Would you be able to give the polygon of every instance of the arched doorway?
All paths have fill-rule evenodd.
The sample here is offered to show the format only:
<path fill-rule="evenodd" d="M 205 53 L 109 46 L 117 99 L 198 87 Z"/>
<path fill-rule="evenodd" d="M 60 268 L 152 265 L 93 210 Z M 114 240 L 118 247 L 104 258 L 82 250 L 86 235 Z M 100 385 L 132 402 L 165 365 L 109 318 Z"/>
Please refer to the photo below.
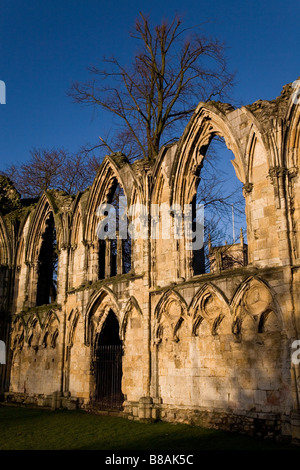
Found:
<path fill-rule="evenodd" d="M 122 342 L 119 336 L 119 324 L 114 312 L 110 310 L 101 330 L 101 332 L 96 336 L 95 349 L 95 405 L 102 410 L 118 410 L 122 409 L 123 397 L 121 386 L 122 380 Z"/>

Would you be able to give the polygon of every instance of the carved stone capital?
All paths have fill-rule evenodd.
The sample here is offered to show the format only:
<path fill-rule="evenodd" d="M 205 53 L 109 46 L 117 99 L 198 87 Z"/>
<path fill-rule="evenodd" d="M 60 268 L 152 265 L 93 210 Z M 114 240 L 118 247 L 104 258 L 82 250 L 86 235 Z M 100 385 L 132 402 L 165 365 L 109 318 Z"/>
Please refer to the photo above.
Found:
<path fill-rule="evenodd" d="M 244 196 L 245 196 L 252 192 L 253 188 L 253 184 L 249 182 L 246 182 L 243 186 L 243 190 Z"/>
<path fill-rule="evenodd" d="M 275 181 L 275 179 L 276 179 L 283 176 L 288 172 L 287 168 L 278 166 L 274 166 L 276 167 L 271 167 L 269 170 L 269 177 L 270 177 L 272 181 L 272 185 Z"/>
<path fill-rule="evenodd" d="M 291 179 L 297 176 L 298 174 L 298 167 L 294 166 L 296 167 L 292 167 L 288 169 L 288 175 L 289 179 Z"/>

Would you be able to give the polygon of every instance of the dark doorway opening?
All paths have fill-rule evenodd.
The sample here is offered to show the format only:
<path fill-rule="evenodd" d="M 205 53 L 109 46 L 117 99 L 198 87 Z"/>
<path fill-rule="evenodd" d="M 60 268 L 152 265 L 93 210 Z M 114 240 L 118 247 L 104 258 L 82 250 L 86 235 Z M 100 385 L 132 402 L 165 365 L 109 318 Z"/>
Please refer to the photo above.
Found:
<path fill-rule="evenodd" d="M 122 342 L 119 336 L 119 324 L 114 312 L 110 310 L 100 333 L 96 339 L 95 362 L 95 404 L 99 409 L 106 410 L 121 410 L 124 398 L 121 390 L 122 376 Z"/>

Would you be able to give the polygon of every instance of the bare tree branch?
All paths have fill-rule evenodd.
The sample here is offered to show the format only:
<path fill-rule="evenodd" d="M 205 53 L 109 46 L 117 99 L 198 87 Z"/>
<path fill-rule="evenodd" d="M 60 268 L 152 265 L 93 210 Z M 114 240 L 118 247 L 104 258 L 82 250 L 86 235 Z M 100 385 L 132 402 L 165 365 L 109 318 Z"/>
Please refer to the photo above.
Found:
<path fill-rule="evenodd" d="M 94 156 L 88 156 L 86 150 L 79 152 L 74 155 L 70 155 L 63 149 L 33 149 L 30 153 L 30 157 L 28 161 L 19 165 L 10 165 L 3 174 L 8 177 L 13 182 L 15 187 L 23 197 L 31 198 L 38 197 L 45 191 L 52 189 L 60 190 L 70 194 L 74 194 L 85 189 L 91 184 L 96 174 L 96 171 L 100 164 L 100 160 Z"/>
<path fill-rule="evenodd" d="M 171 132 L 177 130 L 182 133 L 184 126 L 200 100 L 205 101 L 213 97 L 220 99 L 229 91 L 233 83 L 233 76 L 227 69 L 224 45 L 216 39 L 212 39 L 190 28 L 183 28 L 181 19 L 177 16 L 170 22 L 164 21 L 152 29 L 149 19 L 141 13 L 130 36 L 139 42 L 140 48 L 130 66 L 124 66 L 113 56 L 102 61 L 108 66 L 108 70 L 94 65 L 88 69 L 93 78 L 90 82 L 73 84 L 68 94 L 78 103 L 96 106 L 116 116 L 120 123 L 110 146 L 115 149 L 115 142 L 119 142 L 126 129 L 126 143 L 123 150 L 131 160 L 138 157 L 154 159 L 161 147 L 169 140 Z"/>

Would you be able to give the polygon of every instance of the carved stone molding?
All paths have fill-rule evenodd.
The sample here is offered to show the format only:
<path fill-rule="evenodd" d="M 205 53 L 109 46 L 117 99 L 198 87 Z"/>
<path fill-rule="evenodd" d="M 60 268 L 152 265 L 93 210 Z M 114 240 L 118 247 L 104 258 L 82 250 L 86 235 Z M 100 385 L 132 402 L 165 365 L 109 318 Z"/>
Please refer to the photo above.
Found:
<path fill-rule="evenodd" d="M 253 189 L 253 184 L 249 182 L 246 182 L 243 186 L 243 190 L 244 196 L 245 196 L 251 193 Z"/>

